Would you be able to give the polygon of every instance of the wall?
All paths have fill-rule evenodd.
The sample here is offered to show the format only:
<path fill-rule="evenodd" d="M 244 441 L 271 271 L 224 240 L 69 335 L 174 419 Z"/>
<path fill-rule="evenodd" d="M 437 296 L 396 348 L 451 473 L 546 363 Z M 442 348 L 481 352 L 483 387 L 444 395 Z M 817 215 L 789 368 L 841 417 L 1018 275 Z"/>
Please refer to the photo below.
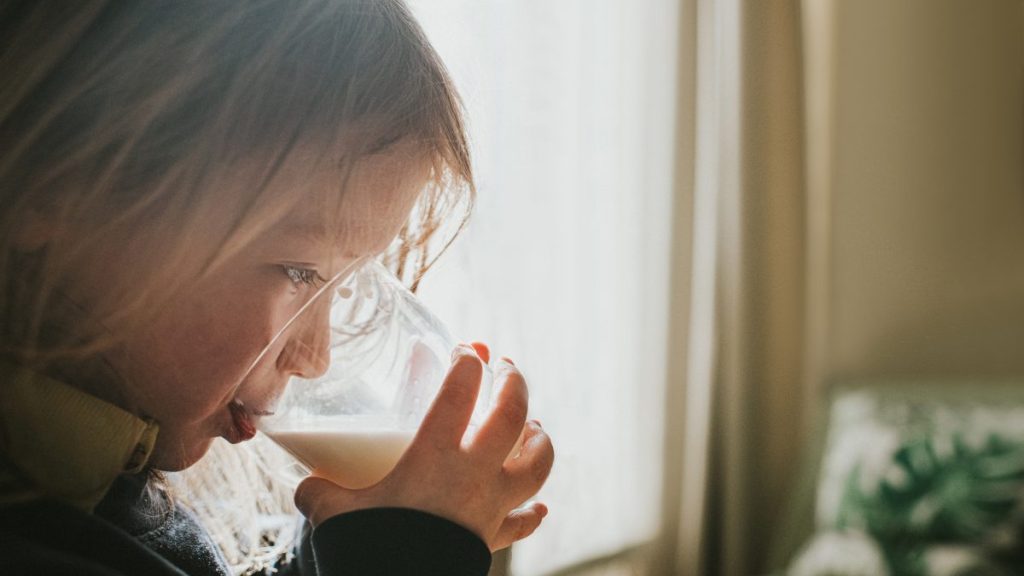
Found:
<path fill-rule="evenodd" d="M 1010 0 L 839 0 L 830 6 L 831 46 L 822 47 L 833 63 L 828 74 L 807 79 L 826 86 L 827 93 L 808 83 L 810 106 L 825 104 L 827 115 L 810 117 L 811 145 L 827 145 L 825 177 L 810 180 L 814 218 L 828 220 L 811 224 L 813 247 L 822 257 L 809 260 L 827 269 L 810 272 L 818 295 L 813 322 L 818 324 L 817 375 L 819 380 L 851 376 L 926 374 L 949 376 L 1024 375 L 1024 223 L 1022 45 L 1022 2 Z M 815 45 L 808 45 L 808 56 L 813 65 Z"/>

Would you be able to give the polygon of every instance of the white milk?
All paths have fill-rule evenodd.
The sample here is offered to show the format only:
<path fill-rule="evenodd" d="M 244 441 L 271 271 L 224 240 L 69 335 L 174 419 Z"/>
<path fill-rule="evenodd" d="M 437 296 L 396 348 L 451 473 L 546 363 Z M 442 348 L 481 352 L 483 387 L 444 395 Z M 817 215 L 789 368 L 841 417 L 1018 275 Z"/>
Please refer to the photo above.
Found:
<path fill-rule="evenodd" d="M 393 468 L 413 439 L 416 430 L 401 430 L 380 422 L 355 420 L 351 421 L 327 421 L 312 428 L 301 428 L 283 423 L 265 431 L 273 440 L 311 468 L 314 475 L 326 478 L 344 487 L 355 489 L 368 487 L 382 480 Z"/>

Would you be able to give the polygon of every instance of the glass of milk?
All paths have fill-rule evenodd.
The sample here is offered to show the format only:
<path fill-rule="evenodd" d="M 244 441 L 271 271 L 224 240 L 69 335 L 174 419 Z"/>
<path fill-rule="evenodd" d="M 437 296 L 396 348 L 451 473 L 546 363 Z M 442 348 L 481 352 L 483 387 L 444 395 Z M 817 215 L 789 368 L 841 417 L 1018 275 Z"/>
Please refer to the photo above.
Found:
<path fill-rule="evenodd" d="M 438 391 L 449 367 L 455 342 L 443 324 L 383 266 L 373 260 L 364 260 L 339 284 L 318 298 L 330 297 L 330 365 L 323 376 L 310 380 L 293 377 L 271 416 L 262 416 L 257 427 L 309 468 L 312 473 L 351 489 L 369 487 L 386 477 L 406 450 Z M 480 424 L 490 403 L 492 372 L 486 365 L 470 429 Z"/>

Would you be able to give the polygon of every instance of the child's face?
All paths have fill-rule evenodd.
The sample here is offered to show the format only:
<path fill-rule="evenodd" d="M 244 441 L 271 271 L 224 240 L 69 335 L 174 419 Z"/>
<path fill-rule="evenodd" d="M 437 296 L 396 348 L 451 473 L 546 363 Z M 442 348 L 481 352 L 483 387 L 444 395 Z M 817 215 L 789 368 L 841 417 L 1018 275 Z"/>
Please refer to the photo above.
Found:
<path fill-rule="evenodd" d="M 360 256 L 377 254 L 388 246 L 404 223 L 426 176 L 425 163 L 407 148 L 400 146 L 361 161 L 356 167 L 346 193 L 345 215 L 341 227 L 362 232 L 347 236 L 340 246 L 335 237 L 319 234 L 321 218 L 307 202 L 208 277 L 197 281 L 147 328 L 127 343 L 120 369 L 130 383 L 130 390 L 120 392 L 139 414 L 155 419 L 161 427 L 150 465 L 161 470 L 182 470 L 198 460 L 217 436 L 236 443 L 248 437 L 233 418 L 231 404 L 239 401 L 254 412 L 271 407 L 291 376 L 314 377 L 326 369 L 327 310 L 330 297 L 319 298 L 289 326 L 250 370 L 260 353 L 318 288 L 305 282 L 317 277 L 329 278 Z M 297 167 L 271 185 L 274 194 L 305 194 L 310 185 L 336 186 L 337 170 L 314 178 Z"/>

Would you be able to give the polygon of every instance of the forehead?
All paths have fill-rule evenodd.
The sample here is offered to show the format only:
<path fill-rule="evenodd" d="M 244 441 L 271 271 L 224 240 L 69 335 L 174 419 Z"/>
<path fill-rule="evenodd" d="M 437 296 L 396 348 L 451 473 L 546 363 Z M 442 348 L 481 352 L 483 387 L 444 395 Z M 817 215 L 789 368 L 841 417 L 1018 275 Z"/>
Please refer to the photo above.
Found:
<path fill-rule="evenodd" d="M 386 249 L 405 223 L 417 199 L 427 183 L 431 173 L 428 155 L 411 142 L 400 142 L 383 152 L 367 155 L 345 166 L 321 161 L 314 164 L 308 160 L 293 163 L 278 182 L 282 186 L 280 193 L 294 195 L 291 209 L 276 227 L 276 232 L 285 237 L 323 245 L 326 249 L 358 255 L 376 254 Z"/>

